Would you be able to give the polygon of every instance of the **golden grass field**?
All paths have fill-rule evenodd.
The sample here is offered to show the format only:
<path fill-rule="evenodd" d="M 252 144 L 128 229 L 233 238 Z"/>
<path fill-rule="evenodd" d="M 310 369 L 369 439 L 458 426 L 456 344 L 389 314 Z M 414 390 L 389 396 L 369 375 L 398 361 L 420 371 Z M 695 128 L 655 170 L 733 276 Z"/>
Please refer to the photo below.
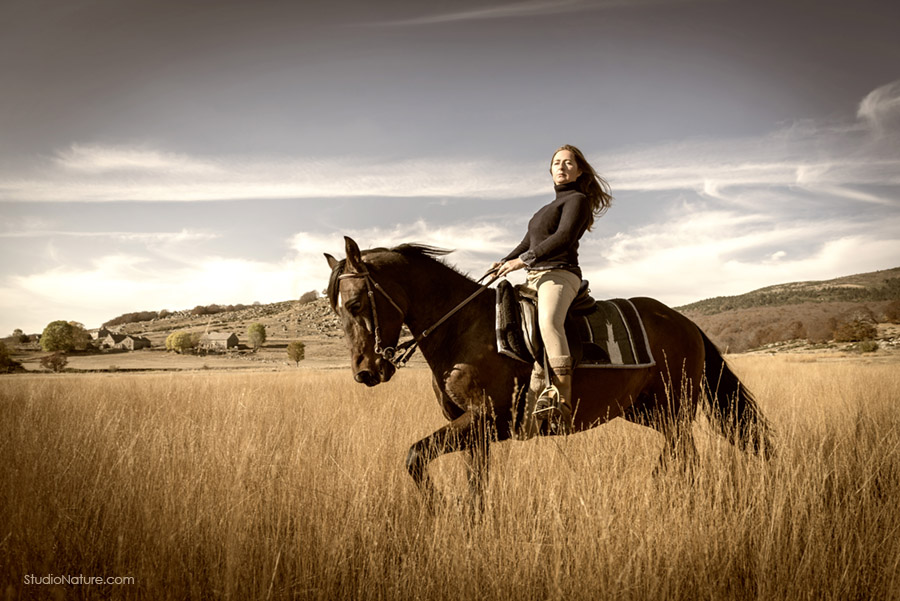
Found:
<path fill-rule="evenodd" d="M 769 462 L 737 452 L 700 420 L 695 428 L 701 460 L 693 481 L 678 470 L 653 476 L 662 440 L 656 432 L 620 421 L 563 439 L 495 444 L 484 512 L 473 520 L 462 459 L 457 456 L 442 457 L 431 467 L 446 500 L 432 513 L 426 509 L 403 465 L 408 446 L 444 423 L 423 368 L 401 371 L 391 383 L 371 389 L 353 383 L 349 370 L 246 373 L 203 371 L 171 374 L 27 375 L 5 377 L 0 385 L 0 595 L 7 599 L 470 599 L 900 599 L 900 371 L 896 362 L 828 361 L 787 356 L 737 356 L 729 359 L 777 430 L 778 456 Z M 49 575 L 135 579 L 129 584 L 61 585 L 25 583 Z"/>

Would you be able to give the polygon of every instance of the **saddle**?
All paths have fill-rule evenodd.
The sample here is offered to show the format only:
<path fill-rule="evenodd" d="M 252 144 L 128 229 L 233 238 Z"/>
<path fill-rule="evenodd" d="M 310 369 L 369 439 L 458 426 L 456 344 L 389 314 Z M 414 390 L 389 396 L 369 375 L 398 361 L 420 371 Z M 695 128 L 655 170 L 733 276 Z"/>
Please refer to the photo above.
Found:
<path fill-rule="evenodd" d="M 575 368 L 641 368 L 655 365 L 645 330 L 638 311 L 630 300 L 620 299 L 597 301 L 591 297 L 588 282 L 583 280 L 578 293 L 570 306 L 565 323 L 566 335 Z M 496 313 L 496 334 L 498 351 L 517 360 L 530 363 L 540 362 L 544 353 L 537 318 L 537 298 L 533 291 L 519 286 L 513 287 L 507 280 L 502 280 L 496 289 L 497 308 Z"/>

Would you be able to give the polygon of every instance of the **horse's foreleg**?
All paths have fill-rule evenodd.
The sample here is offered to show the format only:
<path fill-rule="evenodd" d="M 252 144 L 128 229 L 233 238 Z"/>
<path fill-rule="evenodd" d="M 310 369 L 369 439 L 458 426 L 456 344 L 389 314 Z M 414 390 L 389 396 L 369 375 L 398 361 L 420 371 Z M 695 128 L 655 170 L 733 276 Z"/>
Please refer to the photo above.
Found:
<path fill-rule="evenodd" d="M 484 510 L 484 490 L 489 475 L 490 459 L 490 443 L 492 439 L 492 434 L 485 419 L 477 419 L 473 431 L 474 438 L 465 455 L 468 469 L 468 481 L 471 497 L 472 508 L 476 513 Z"/>
<path fill-rule="evenodd" d="M 470 475 L 470 483 L 473 478 L 480 480 L 486 470 L 489 439 L 485 417 L 475 410 L 470 410 L 410 447 L 406 463 L 408 472 L 428 500 L 436 499 L 436 492 L 431 478 L 428 473 L 428 463 L 445 454 L 465 450 L 470 451 L 470 456 L 479 458 L 475 462 L 477 475 Z"/>

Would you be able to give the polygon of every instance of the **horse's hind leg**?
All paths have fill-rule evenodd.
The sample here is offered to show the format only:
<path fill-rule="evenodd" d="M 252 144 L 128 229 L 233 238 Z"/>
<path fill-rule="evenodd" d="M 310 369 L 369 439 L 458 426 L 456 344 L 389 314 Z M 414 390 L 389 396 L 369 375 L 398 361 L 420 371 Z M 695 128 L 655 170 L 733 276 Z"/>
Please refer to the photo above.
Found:
<path fill-rule="evenodd" d="M 676 398 L 671 388 L 667 386 L 659 386 L 660 390 L 642 393 L 634 404 L 628 408 L 623 416 L 629 421 L 655 429 L 664 436 L 664 444 L 654 475 L 676 466 L 690 474 L 699 463 L 699 457 L 694 440 L 693 431 L 693 402 L 682 402 L 696 397 Z M 684 395 L 687 391 L 680 393 Z"/>

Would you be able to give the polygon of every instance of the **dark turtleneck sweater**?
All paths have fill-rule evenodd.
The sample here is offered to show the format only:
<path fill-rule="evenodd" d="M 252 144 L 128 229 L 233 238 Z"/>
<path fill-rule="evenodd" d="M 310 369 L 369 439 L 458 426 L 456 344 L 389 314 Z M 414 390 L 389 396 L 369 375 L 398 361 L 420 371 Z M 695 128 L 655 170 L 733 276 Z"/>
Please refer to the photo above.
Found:
<path fill-rule="evenodd" d="M 527 233 L 518 246 L 502 260 L 507 261 L 517 257 L 524 262 L 529 270 L 565 269 L 581 277 L 581 271 L 578 265 L 578 252 L 579 240 L 587 229 L 591 215 L 591 208 L 587 197 L 575 188 L 575 182 L 555 186 L 556 198 L 536 212 L 529 222 Z"/>

